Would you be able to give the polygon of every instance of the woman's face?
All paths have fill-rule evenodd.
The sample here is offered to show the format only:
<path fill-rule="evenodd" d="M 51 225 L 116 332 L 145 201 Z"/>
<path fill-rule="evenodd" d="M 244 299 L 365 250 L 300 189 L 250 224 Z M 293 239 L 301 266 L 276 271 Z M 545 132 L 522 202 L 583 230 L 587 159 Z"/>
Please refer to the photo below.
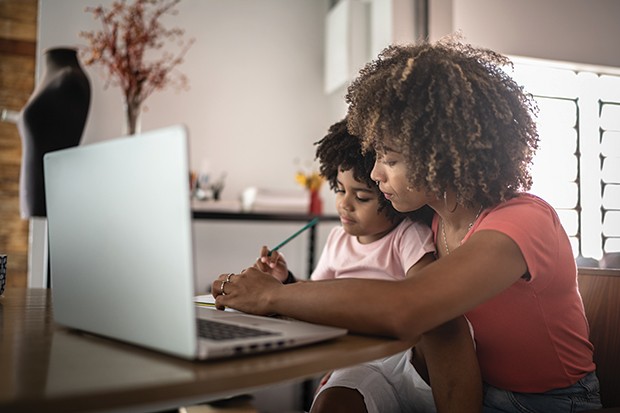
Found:
<path fill-rule="evenodd" d="M 384 152 L 378 153 L 374 167 L 371 173 L 371 178 L 379 183 L 379 189 L 392 204 L 395 209 L 401 212 L 413 211 L 427 204 L 428 198 L 424 191 L 415 188 L 411 188 L 407 179 L 407 165 L 405 159 L 402 154 L 394 150 L 387 150 Z"/>

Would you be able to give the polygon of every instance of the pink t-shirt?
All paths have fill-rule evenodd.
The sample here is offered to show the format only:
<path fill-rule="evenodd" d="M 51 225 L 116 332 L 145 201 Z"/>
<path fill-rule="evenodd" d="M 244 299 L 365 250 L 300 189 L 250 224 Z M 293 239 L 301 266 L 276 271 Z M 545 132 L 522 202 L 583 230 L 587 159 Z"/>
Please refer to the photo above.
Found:
<path fill-rule="evenodd" d="M 511 391 L 535 393 L 569 386 L 596 368 L 593 362 L 593 345 L 588 341 L 589 329 L 577 283 L 577 271 L 569 240 L 554 209 L 540 198 L 527 194 L 522 195 L 483 212 L 463 241 L 464 243 L 475 231 L 494 230 L 506 234 L 519 246 L 527 265 L 530 280 L 521 279 L 493 298 L 473 309 L 466 314 L 474 329 L 478 356 L 483 378 L 488 384 Z M 437 216 L 432 227 L 437 232 Z"/>
<path fill-rule="evenodd" d="M 426 254 L 435 251 L 432 236 L 432 231 L 426 225 L 405 219 L 389 233 L 380 239 L 368 244 L 362 244 L 358 242 L 357 238 L 346 233 L 342 227 L 334 227 L 329 234 L 317 265 L 311 276 L 311 280 L 321 280 L 339 278 L 396 279 L 401 279 L 405 277 L 406 271 Z"/>

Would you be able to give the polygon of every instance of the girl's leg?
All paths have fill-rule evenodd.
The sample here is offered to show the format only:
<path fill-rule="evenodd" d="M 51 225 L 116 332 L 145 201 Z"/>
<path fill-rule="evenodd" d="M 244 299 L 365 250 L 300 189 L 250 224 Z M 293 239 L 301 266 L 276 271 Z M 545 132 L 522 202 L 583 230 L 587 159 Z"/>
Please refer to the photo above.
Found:
<path fill-rule="evenodd" d="M 410 350 L 386 358 L 348 368 L 333 371 L 326 383 L 320 388 L 311 408 L 311 413 L 326 412 L 336 412 L 399 413 L 405 411 L 413 413 L 434 413 L 435 409 L 431 389 L 418 374 L 411 363 Z"/>
<path fill-rule="evenodd" d="M 343 387 L 330 387 L 319 393 L 312 405 L 310 413 L 368 413 L 365 405 L 363 396 L 355 389 Z"/>

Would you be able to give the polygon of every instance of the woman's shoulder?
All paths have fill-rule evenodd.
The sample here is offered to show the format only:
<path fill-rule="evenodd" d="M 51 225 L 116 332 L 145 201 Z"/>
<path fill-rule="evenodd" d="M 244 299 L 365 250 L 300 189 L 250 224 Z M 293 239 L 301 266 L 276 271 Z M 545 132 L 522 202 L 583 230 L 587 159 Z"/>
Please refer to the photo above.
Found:
<path fill-rule="evenodd" d="M 555 216 L 555 210 L 548 202 L 536 195 L 529 193 L 519 193 L 518 195 L 491 208 L 488 213 L 512 213 L 520 215 L 524 213 L 530 214 L 536 211 L 551 213 Z"/>
<path fill-rule="evenodd" d="M 491 225 L 509 226 L 513 226 L 530 231 L 544 231 L 551 226 L 557 226 L 560 222 L 556 211 L 547 201 L 533 194 L 527 193 L 521 193 L 516 196 L 484 211 L 481 215 L 480 224 L 480 228 L 485 228 Z"/>

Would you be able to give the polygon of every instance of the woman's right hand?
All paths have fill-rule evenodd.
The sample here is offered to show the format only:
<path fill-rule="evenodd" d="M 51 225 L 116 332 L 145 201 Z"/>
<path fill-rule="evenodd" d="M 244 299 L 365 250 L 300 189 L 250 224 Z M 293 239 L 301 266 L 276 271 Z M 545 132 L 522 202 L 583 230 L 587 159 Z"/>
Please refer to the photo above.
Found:
<path fill-rule="evenodd" d="M 277 251 L 272 252 L 270 256 L 268 246 L 263 246 L 260 251 L 260 255 L 255 262 L 254 267 L 273 276 L 281 282 L 284 282 L 288 277 L 288 270 L 286 262 L 283 255 L 282 255 Z"/>

